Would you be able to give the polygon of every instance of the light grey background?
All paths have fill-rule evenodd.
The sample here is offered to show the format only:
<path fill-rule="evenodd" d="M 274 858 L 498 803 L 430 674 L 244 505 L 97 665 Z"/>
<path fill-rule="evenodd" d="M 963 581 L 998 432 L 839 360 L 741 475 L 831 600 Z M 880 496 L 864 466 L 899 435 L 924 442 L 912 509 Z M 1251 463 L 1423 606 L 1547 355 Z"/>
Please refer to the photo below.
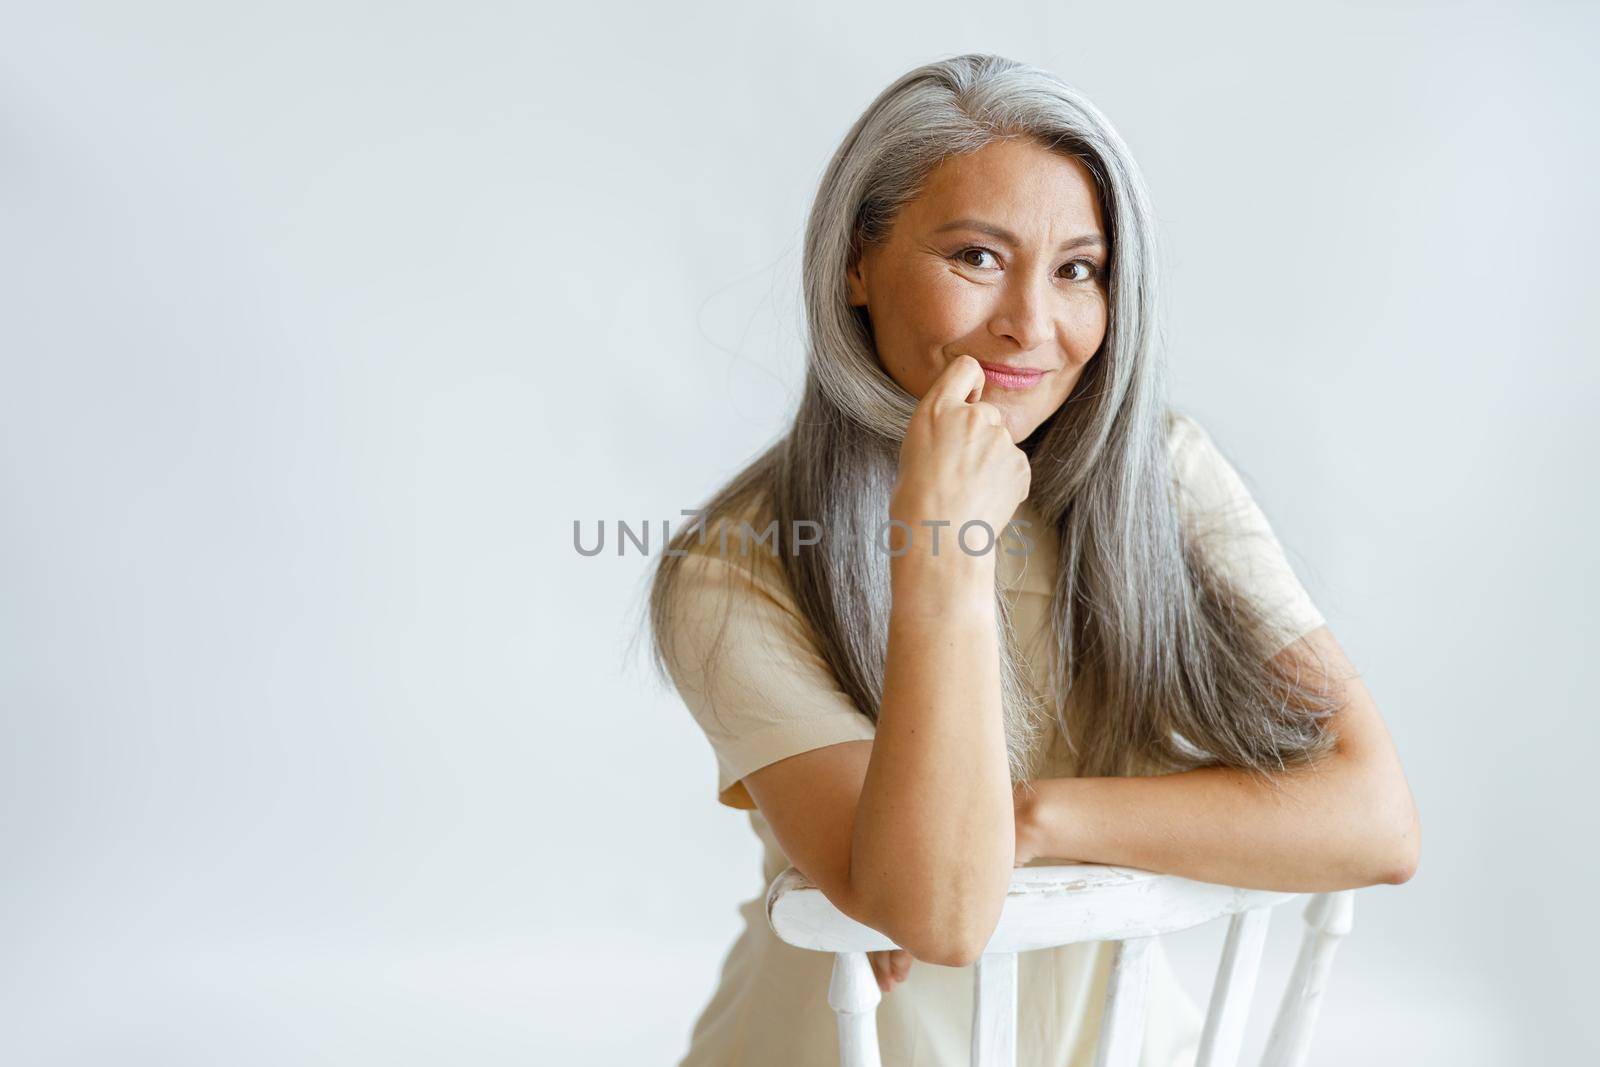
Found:
<path fill-rule="evenodd" d="M 1314 1064 L 1572 1063 L 1593 1055 L 1595 630 L 1595 4 L 935 4 L 707 5 L 54 4 L 12 8 L 0 39 L 0 720 L 6 736 L 0 786 L 0 1059 L 16 1064 L 673 1063 L 759 880 L 757 844 L 742 815 L 715 805 L 712 753 L 679 703 L 623 662 L 647 560 L 575 554 L 571 521 L 660 520 L 698 502 L 783 428 L 800 376 L 799 237 L 817 180 L 840 135 L 888 80 L 935 56 L 986 49 L 1050 67 L 1087 91 L 1115 122 L 1144 167 L 1169 247 L 1175 395 L 1237 462 L 1389 721 L 1422 812 L 1423 862 L 1409 885 L 1364 890 L 1326 1002 Z M 1207 928 L 1171 947 L 1201 1000 L 1221 929 Z M 1276 995 L 1299 930 L 1293 907 L 1277 918 L 1263 988 Z"/>

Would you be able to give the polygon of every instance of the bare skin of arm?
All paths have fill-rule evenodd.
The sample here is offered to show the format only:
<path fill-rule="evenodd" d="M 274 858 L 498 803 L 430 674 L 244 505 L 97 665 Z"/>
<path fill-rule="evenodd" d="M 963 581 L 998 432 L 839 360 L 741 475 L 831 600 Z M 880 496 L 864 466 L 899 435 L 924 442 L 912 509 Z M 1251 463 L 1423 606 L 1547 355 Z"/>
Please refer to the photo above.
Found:
<path fill-rule="evenodd" d="M 993 554 L 968 555 L 956 545 L 955 533 L 967 519 L 980 518 L 998 533 L 1027 494 L 1030 475 L 1026 457 L 1014 444 L 998 411 L 980 400 L 985 377 L 976 361 L 965 355 L 953 361 L 918 404 L 903 446 L 889 516 L 906 524 L 895 531 L 891 573 L 892 601 L 883 692 L 874 740 L 843 743 L 798 754 L 748 774 L 743 781 L 787 856 L 842 912 L 884 933 L 917 960 L 962 967 L 975 960 L 995 928 L 1015 864 L 1014 802 L 1002 725 Z M 949 527 L 922 527 L 923 520 L 948 521 Z M 938 556 L 931 551 L 935 533 L 942 534 Z"/>
<path fill-rule="evenodd" d="M 1218 884 L 1292 892 L 1317 892 L 1408 881 L 1418 864 L 1420 833 L 1418 814 L 1394 746 L 1373 699 L 1328 627 L 1321 627 L 1278 655 L 1291 656 L 1305 643 L 1318 652 L 1347 699 L 1333 720 L 1340 739 L 1335 754 L 1320 763 L 1279 773 L 1277 790 L 1237 770 L 1215 767 L 1157 776 L 1038 779 L 1015 791 L 1018 866 L 1039 857 L 1135 867 Z M 1317 670 L 1314 658 L 1301 669 Z"/>

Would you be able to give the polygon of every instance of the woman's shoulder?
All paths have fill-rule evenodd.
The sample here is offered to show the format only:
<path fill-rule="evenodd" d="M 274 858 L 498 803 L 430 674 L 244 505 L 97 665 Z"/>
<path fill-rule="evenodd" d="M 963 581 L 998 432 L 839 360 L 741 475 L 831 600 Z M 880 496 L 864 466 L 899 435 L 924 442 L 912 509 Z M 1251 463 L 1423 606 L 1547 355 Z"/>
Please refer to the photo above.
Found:
<path fill-rule="evenodd" d="M 1218 446 L 1204 424 L 1191 414 L 1169 408 L 1167 415 L 1167 447 L 1169 472 L 1178 494 L 1180 502 L 1195 511 L 1208 511 L 1248 497 L 1249 492 L 1236 470 Z"/>
<path fill-rule="evenodd" d="M 723 601 L 727 595 L 755 595 L 792 610 L 794 600 L 791 596 L 769 503 L 764 493 L 757 493 L 717 515 L 696 515 L 685 528 L 685 542 L 677 551 L 685 554 L 679 566 L 691 580 L 682 584 L 682 597 L 703 598 L 715 593 Z"/>
<path fill-rule="evenodd" d="M 1169 408 L 1166 417 L 1166 441 L 1169 457 L 1174 460 L 1192 460 L 1198 447 L 1210 443 L 1210 437 L 1205 428 L 1194 416 L 1189 413 Z"/>

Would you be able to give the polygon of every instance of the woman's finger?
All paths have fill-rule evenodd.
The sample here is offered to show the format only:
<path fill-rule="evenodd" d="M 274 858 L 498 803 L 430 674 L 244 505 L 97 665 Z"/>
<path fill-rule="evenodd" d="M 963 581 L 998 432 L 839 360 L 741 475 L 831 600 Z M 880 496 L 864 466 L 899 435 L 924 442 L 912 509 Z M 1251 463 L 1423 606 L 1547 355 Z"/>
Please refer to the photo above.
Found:
<path fill-rule="evenodd" d="M 882 952 L 868 952 L 868 958 L 876 980 L 882 992 L 888 992 L 890 988 L 888 973 L 888 964 L 885 959 L 886 953 Z"/>
<path fill-rule="evenodd" d="M 988 425 L 1005 426 L 1004 417 L 998 406 L 986 401 L 974 401 L 971 406 L 981 414 L 981 421 Z"/>
<path fill-rule="evenodd" d="M 959 403 L 974 402 L 980 399 L 986 381 L 981 365 L 972 355 L 962 354 L 951 361 L 941 372 L 929 388 L 923 399 L 931 406 L 952 402 Z"/>
<path fill-rule="evenodd" d="M 908 974 L 912 958 L 908 951 L 901 949 L 868 952 L 868 958 L 881 991 L 885 993 L 890 992 L 898 982 L 904 981 Z"/>

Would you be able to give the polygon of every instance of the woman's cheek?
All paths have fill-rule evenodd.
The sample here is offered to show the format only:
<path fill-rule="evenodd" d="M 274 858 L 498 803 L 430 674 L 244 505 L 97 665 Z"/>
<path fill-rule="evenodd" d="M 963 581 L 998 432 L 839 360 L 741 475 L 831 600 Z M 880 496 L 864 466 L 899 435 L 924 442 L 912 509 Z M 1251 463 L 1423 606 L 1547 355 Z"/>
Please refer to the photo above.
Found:
<path fill-rule="evenodd" d="M 947 340 L 963 336 L 985 321 L 988 313 L 989 299 L 984 289 L 953 275 L 946 275 L 944 280 L 930 289 L 929 296 L 919 311 L 919 324 L 933 334 Z"/>
<path fill-rule="evenodd" d="M 1061 340 L 1063 350 L 1067 352 L 1072 362 L 1079 365 L 1088 362 L 1099 349 L 1105 335 L 1108 319 L 1104 297 L 1087 296 L 1075 305 L 1066 321 L 1065 335 Z"/>

